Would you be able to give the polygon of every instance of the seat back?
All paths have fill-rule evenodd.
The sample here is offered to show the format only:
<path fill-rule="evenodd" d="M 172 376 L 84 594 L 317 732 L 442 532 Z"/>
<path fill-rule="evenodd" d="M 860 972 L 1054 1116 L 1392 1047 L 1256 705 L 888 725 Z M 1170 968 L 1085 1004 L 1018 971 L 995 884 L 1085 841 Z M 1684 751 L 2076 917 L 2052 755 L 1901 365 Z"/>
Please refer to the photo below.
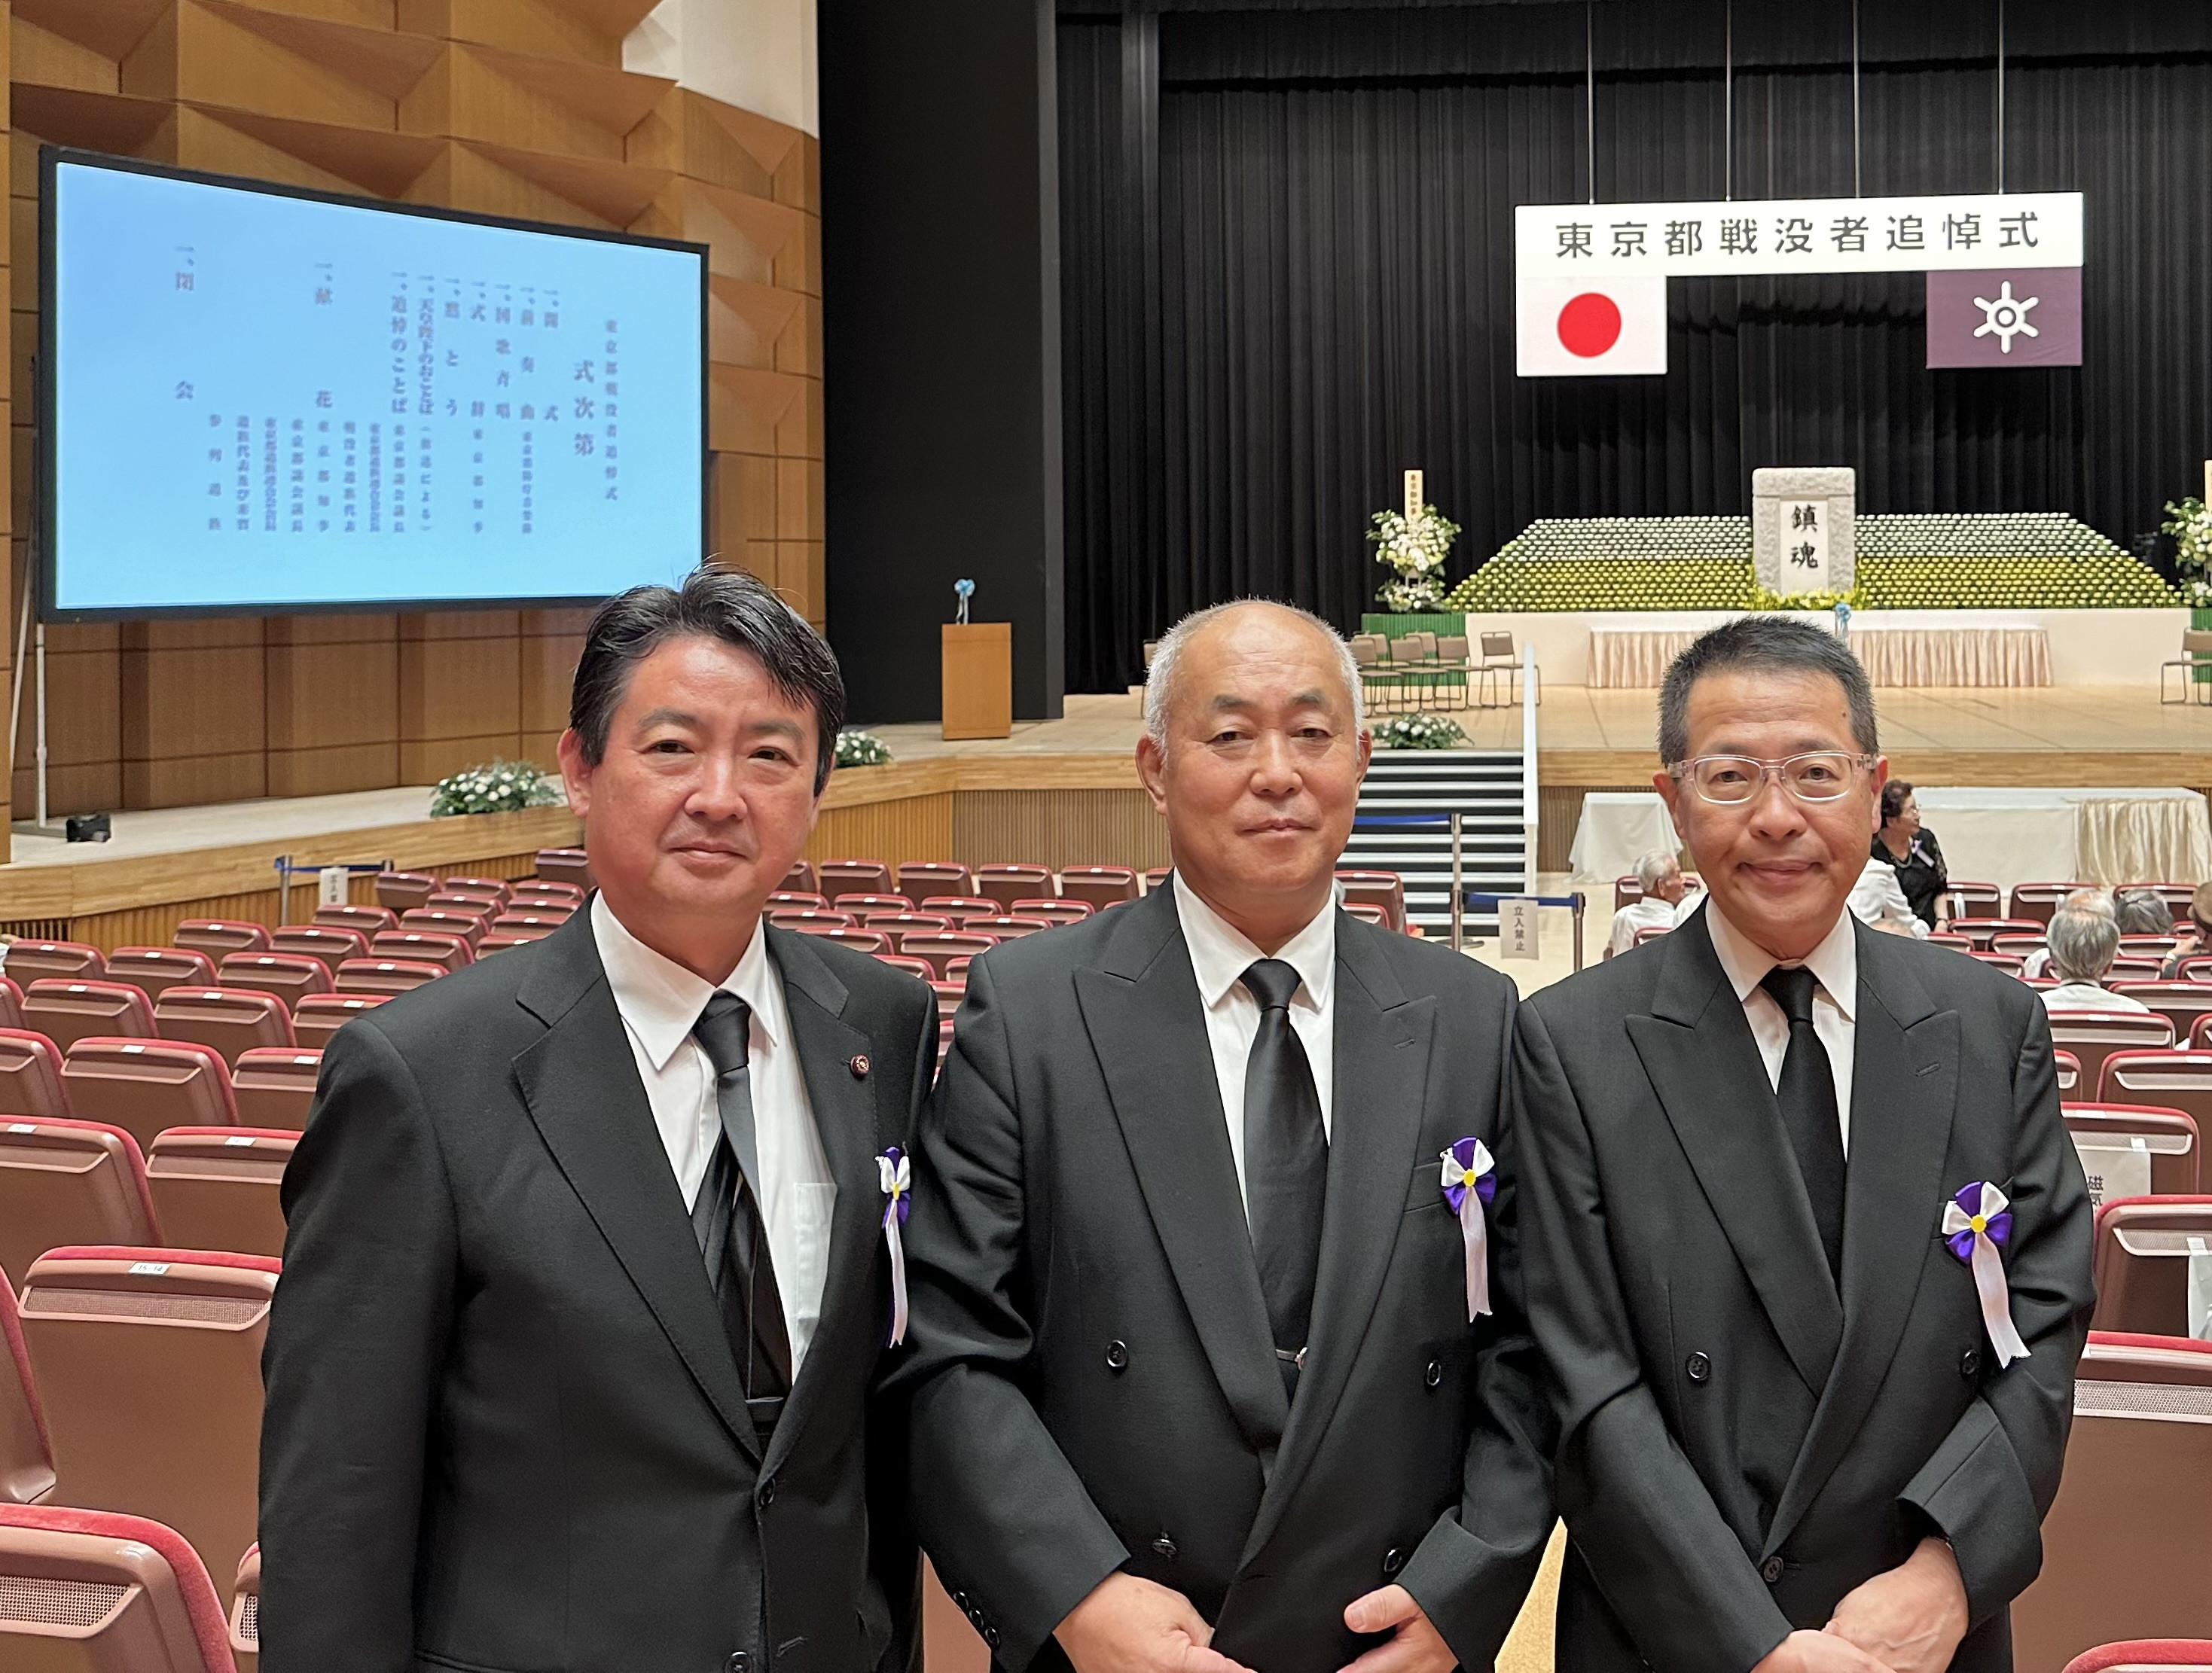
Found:
<path fill-rule="evenodd" d="M 804 858 L 793 862 L 784 880 L 782 887 L 786 889 L 808 893 L 819 893 L 818 884 L 813 865 Z M 544 876 L 541 870 L 540 877 Z"/>
<path fill-rule="evenodd" d="M 523 879 L 515 883 L 509 891 L 506 906 L 511 910 L 536 910 L 556 906 L 571 913 L 582 906 L 586 898 L 583 890 L 572 884 Z"/>
<path fill-rule="evenodd" d="M 893 892 L 892 878 L 889 867 L 878 859 L 846 859 L 821 860 L 815 864 L 818 891 L 832 897 L 841 893 L 888 894 Z"/>
<path fill-rule="evenodd" d="M 202 949 L 217 960 L 226 953 L 265 949 L 270 944 L 268 930 L 261 924 L 240 920 L 207 919 L 186 919 L 180 923 L 171 938 L 174 946 Z"/>
<path fill-rule="evenodd" d="M 401 960 L 434 964 L 448 972 L 464 967 L 473 961 L 473 954 L 465 937 L 441 932 L 404 929 L 380 933 L 371 940 L 371 957 L 380 960 Z"/>
<path fill-rule="evenodd" d="M 260 1575 L 259 1546 L 250 1547 L 236 1577 L 228 1621 L 230 1647 L 237 1665 L 237 1673 L 258 1673 L 258 1589 Z"/>
<path fill-rule="evenodd" d="M 1041 918 L 1055 924 L 1073 924 L 1094 915 L 1096 910 L 1085 901 L 1048 898 L 1019 900 L 1000 911 L 1014 916 Z"/>
<path fill-rule="evenodd" d="M 1951 879 L 1946 885 L 1951 900 L 1953 918 L 1996 918 L 2004 915 L 2004 897 L 2002 889 L 1994 883 Z"/>
<path fill-rule="evenodd" d="M 973 887 L 969 868 L 964 864 L 950 861 L 923 862 L 901 862 L 896 870 L 895 887 L 898 892 L 918 900 L 929 894 L 966 894 Z"/>
<path fill-rule="evenodd" d="M 1058 893 L 1060 898 L 1086 902 L 1097 907 L 1137 898 L 1136 874 L 1131 867 L 1116 865 L 1091 864 L 1063 868 L 1058 875 Z"/>
<path fill-rule="evenodd" d="M 1004 914 L 971 918 L 965 921 L 961 932 L 989 936 L 1000 941 L 1018 938 L 1056 926 L 1054 921 L 1039 916 Z"/>
<path fill-rule="evenodd" d="M 895 937 L 910 932 L 944 933 L 957 928 L 952 918 L 943 913 L 915 912 L 871 912 L 864 915 L 858 927 L 882 931 Z"/>
<path fill-rule="evenodd" d="M 241 1052 L 231 1076 L 236 1124 L 246 1127 L 296 1132 L 304 1129 L 314 1094 L 321 1057 L 320 1048 L 305 1046 L 258 1047 Z"/>
<path fill-rule="evenodd" d="M 47 978 L 32 982 L 26 992 L 23 1010 L 27 1027 L 46 1035 L 64 1052 L 76 1040 L 93 1035 L 151 1036 L 155 1033 L 152 1011 L 143 991 L 124 982 L 81 981 Z"/>
<path fill-rule="evenodd" d="M 2201 1130 L 2212 1129 L 2212 1052 L 2185 1049 L 2116 1050 L 2106 1058 L 2098 1082 L 2097 1097 L 2100 1101 L 2153 1105 L 2176 1108 L 2190 1113 Z"/>
<path fill-rule="evenodd" d="M 2155 1673 L 2155 1670 L 2168 1670 L 2170 1673 L 2212 1673 L 2212 1640 L 2170 1638 L 2146 1640 L 2124 1640 L 2099 1646 L 2081 1654 L 2067 1664 L 2062 1673 Z M 2212 652 L 2212 642 L 2208 643 L 2203 649 Z M 2201 635 L 2211 642 L 2212 633 Z"/>
<path fill-rule="evenodd" d="M 374 934 L 398 926 L 398 912 L 383 906 L 336 905 L 318 907 L 312 920 L 315 924 L 356 930 L 362 935 L 364 943 Z"/>
<path fill-rule="evenodd" d="M 2081 1066 L 2079 1059 L 2073 1052 L 2062 1049 L 2053 1049 L 2055 1078 L 2062 1100 L 2069 1100 L 2082 1096 L 2094 1088 L 2084 1088 L 2081 1080 Z"/>
<path fill-rule="evenodd" d="M 950 979 L 946 971 L 954 958 L 971 958 L 998 944 L 991 936 L 964 933 L 931 936 L 910 935 L 903 938 L 899 950 L 907 956 L 927 960 L 939 979 Z"/>
<path fill-rule="evenodd" d="M 836 894 L 831 900 L 831 909 L 848 913 L 860 919 L 871 913 L 914 911 L 917 909 L 915 901 L 909 897 L 901 894 L 879 894 L 848 891 Z"/>
<path fill-rule="evenodd" d="M 309 995 L 301 999 L 292 1020 L 298 1047 L 320 1050 L 340 1028 L 362 1013 L 385 1002 L 390 993 L 354 991 L 323 995 Z M 376 968 L 378 961 L 349 961 L 342 969 L 351 970 L 357 963 Z M 254 1124 L 282 1126 L 286 1124 L 257 1116 Z M 238 1066 L 242 1066 L 246 1054 L 241 1052 Z M 239 1078 L 234 1066 L 234 1084 L 235 1088 Z"/>
<path fill-rule="evenodd" d="M 1395 663 L 1418 663 L 1435 656 L 1434 636 L 1425 632 L 1417 631 L 1402 636 L 1390 639 L 1389 642 L 1390 660 Z"/>
<path fill-rule="evenodd" d="M 860 928 L 854 914 L 834 909 L 803 907 L 780 907 L 769 910 L 768 916 L 769 923 L 777 927 L 798 930 Z"/>
<path fill-rule="evenodd" d="M 2073 1052 L 2081 1062 L 2086 1085 L 2101 1089 L 2103 1062 L 2114 1052 L 2127 1050 L 2163 1050 L 2173 1045 L 2173 1029 L 2171 1019 L 2155 1013 L 2134 1013 L 2087 1009 L 2062 1009 L 2051 1011 L 2049 1020 L 2053 1044 Z"/>
<path fill-rule="evenodd" d="M 435 879 L 426 874 L 392 870 L 375 874 L 374 887 L 377 903 L 397 914 L 422 905 L 438 886 Z"/>
<path fill-rule="evenodd" d="M 892 950 L 890 936 L 881 931 L 856 928 L 822 928 L 809 925 L 807 931 L 862 953 L 877 954 Z"/>
<path fill-rule="evenodd" d="M 445 966 L 421 960 L 374 957 L 345 961 L 335 974 L 337 992 L 343 994 L 395 996 L 448 973 Z"/>
<path fill-rule="evenodd" d="M 64 1058 L 61 1075 L 78 1118 L 108 1124 L 128 1130 L 143 1152 L 163 1129 L 178 1125 L 230 1125 L 237 1121 L 228 1068 L 214 1046 L 197 1043 L 158 1040 L 94 1037 L 74 1043 Z"/>
<path fill-rule="evenodd" d="M 107 973 L 105 957 L 97 949 L 83 943 L 34 940 L 16 940 L 6 949 L 5 966 L 8 975 L 21 986 L 27 988 L 34 980 L 49 978 L 80 980 L 106 979 Z"/>
<path fill-rule="evenodd" d="M 207 952 L 196 949 L 147 946 L 119 948 L 107 955 L 107 973 L 111 979 L 136 985 L 151 999 L 172 985 L 212 985 L 216 979 L 215 965 Z"/>
<path fill-rule="evenodd" d="M 2194 1117 L 2172 1106 L 2106 1102 L 2064 1104 L 2063 1115 L 2087 1179 L 2094 1207 L 2110 1200 L 2130 1197 L 2188 1195 L 2198 1191 L 2201 1130 Z"/>
<path fill-rule="evenodd" d="M 538 879 L 568 883 L 587 893 L 594 885 L 585 850 L 570 847 L 538 850 L 535 861 L 535 872 Z"/>
<path fill-rule="evenodd" d="M 288 1009 L 306 994 L 332 991 L 331 968 L 319 955 L 270 952 L 234 954 L 225 957 L 218 968 L 217 987 L 266 992 L 283 1000 Z"/>
<path fill-rule="evenodd" d="M 513 908 L 501 912 L 491 920 L 486 932 L 487 936 L 495 933 L 519 934 L 532 938 L 550 934 L 560 927 L 572 914 L 564 909 L 558 911 Z M 480 951 L 483 943 L 480 940 L 477 944 Z"/>
<path fill-rule="evenodd" d="M 370 934 L 352 927 L 313 924 L 281 927 L 271 934 L 272 951 L 316 958 L 331 972 L 346 959 L 367 955 Z M 211 977 L 208 981 L 187 985 L 216 985 Z"/>
<path fill-rule="evenodd" d="M 174 1529 L 142 1518 L 48 1505 L 0 1505 L 0 1664 L 23 1673 L 238 1673 L 228 1644 L 223 1606 L 198 1554 Z"/>
<path fill-rule="evenodd" d="M 1406 907 L 1402 878 L 1399 873 L 1393 871 L 1340 870 L 1335 875 L 1342 888 L 1342 898 L 1346 903 L 1363 902 L 1382 907 L 1390 928 L 1404 930 Z"/>
<path fill-rule="evenodd" d="M 276 1259 L 240 1253 L 124 1246 L 55 1248 L 31 1264 L 21 1306 L 26 1339 L 46 1408 L 61 1502 L 151 1517 L 183 1534 L 213 1571 L 233 1574 L 254 1537 L 262 1392 L 258 1360 L 280 1266 Z"/>
<path fill-rule="evenodd" d="M 164 1040 L 199 1042 L 214 1047 L 228 1064 L 234 1064 L 240 1052 L 255 1046 L 295 1045 L 288 1014 L 282 1001 L 263 991 L 223 988 L 179 988 L 167 991 L 155 1007 L 155 1032 Z"/>
<path fill-rule="evenodd" d="M 287 1226 L 278 1195 L 283 1176 L 300 1136 L 296 1130 L 197 1125 L 173 1127 L 155 1138 L 147 1157 L 148 1179 L 166 1240 L 185 1248 L 207 1248 L 282 1258 Z"/>
<path fill-rule="evenodd" d="M 16 981 L 0 974 L 0 1027 L 19 1028 L 22 1027 L 22 990 Z"/>
<path fill-rule="evenodd" d="M 771 892 L 765 899 L 764 906 L 766 910 L 830 910 L 830 902 L 823 895 L 810 891 L 779 890 Z"/>
<path fill-rule="evenodd" d="M 2046 944 L 2044 934 L 2027 932 L 2012 932 L 1991 937 L 1985 949 L 2001 955 L 2024 960 L 2030 955 L 2044 949 Z"/>
<path fill-rule="evenodd" d="M 2097 1213 L 2094 1270 L 2097 1296 L 2093 1328 L 2188 1336 L 2190 1277 L 2193 1259 L 2212 1251 L 2212 1197 L 2195 1193 L 2184 1197 L 2109 1197 Z"/>
<path fill-rule="evenodd" d="M 13 1282 L 5 1271 L 0 1271 L 0 1505 L 32 1503 L 46 1496 L 55 1482 L 47 1433 L 18 1318 Z"/>
<path fill-rule="evenodd" d="M 1342 909 L 1346 914 L 1378 927 L 1389 928 L 1388 916 L 1382 907 L 1363 901 L 1345 902 Z"/>
<path fill-rule="evenodd" d="M 880 952 L 872 955 L 881 963 L 925 981 L 933 980 L 934 972 L 928 961 L 887 952 Z"/>
<path fill-rule="evenodd" d="M 2013 886 L 2009 892 L 2008 903 L 2010 915 L 2016 918 L 2031 918 L 2046 926 L 2059 903 L 2068 894 L 2091 885 L 2077 882 L 2023 882 Z"/>
<path fill-rule="evenodd" d="M 1149 894 L 1162 886 L 1172 876 L 1173 867 L 1149 868 L 1143 872 L 1140 879 L 1143 894 Z"/>
<path fill-rule="evenodd" d="M 160 1239 L 140 1149 L 125 1130 L 110 1124 L 58 1119 L 0 1122 L 0 1270 L 21 1275 L 48 1248 L 93 1240 L 152 1244 Z"/>
<path fill-rule="evenodd" d="M 1054 895 L 1052 871 L 1044 865 L 1012 863 L 978 865 L 974 871 L 974 892 L 977 896 L 991 899 L 1005 908 L 1011 908 L 1017 900 Z"/>
<path fill-rule="evenodd" d="M 2212 1639 L 2212 1595 L 2203 1506 L 2212 1500 L 2212 1344 L 2093 1331 L 2078 1368 L 2073 1391 L 2073 1421 L 2057 1495 L 2043 1523 L 2041 1574 L 2011 1605 L 2014 1667 L 2057 1670 L 2094 1647 L 2146 1629 Z M 2121 1661 L 2092 1660 L 2090 1666 L 2113 1668 L 2158 1665 L 2167 1658 L 2148 1649 Z M 2212 1666 L 2212 1646 L 2202 1646 L 2196 1665 Z"/>
<path fill-rule="evenodd" d="M 486 876 L 463 875 L 453 875 L 440 879 L 435 894 L 465 896 L 502 906 L 508 898 L 512 886 L 507 880 Z"/>
<path fill-rule="evenodd" d="M 1977 951 L 1989 950 L 1996 937 L 2014 933 L 2031 934 L 2040 939 L 2046 931 L 2046 925 L 2033 918 L 1982 917 L 1952 919 L 1952 932 L 1965 935 Z"/>
<path fill-rule="evenodd" d="M 1436 637 L 1434 654 L 1440 662 L 1448 664 L 1465 664 L 1469 658 L 1469 640 L 1467 636 L 1445 634 Z"/>
<path fill-rule="evenodd" d="M 1613 911 L 1617 913 L 1643 898 L 1644 891 L 1639 879 L 1632 875 L 1625 875 L 1615 878 L 1613 885 Z"/>
<path fill-rule="evenodd" d="M 487 933 L 477 949 L 479 959 L 495 953 L 542 939 L 554 932 L 552 928 L 541 925 L 526 925 L 510 929 L 495 930 Z"/>
<path fill-rule="evenodd" d="M 410 909 L 402 914 L 399 929 L 402 932 L 428 931 L 458 936 L 473 948 L 488 929 L 490 903 L 479 901 L 472 903 L 485 911 L 465 911 L 432 906 Z"/>
<path fill-rule="evenodd" d="M 1482 631 L 1479 635 L 1482 657 L 1485 662 L 1510 662 L 1517 659 L 1514 639 L 1510 631 Z"/>
<path fill-rule="evenodd" d="M 2113 991 L 2135 999 L 2172 1020 L 2176 1040 L 2186 1040 L 2198 1018 L 2212 1014 L 2212 990 L 2199 983 L 2179 980 L 2139 980 L 2108 979 L 2108 985 Z"/>
<path fill-rule="evenodd" d="M 33 1029 L 0 1028 L 0 1117 L 66 1119 L 71 1113 L 61 1076 L 62 1058 L 52 1039 Z"/>

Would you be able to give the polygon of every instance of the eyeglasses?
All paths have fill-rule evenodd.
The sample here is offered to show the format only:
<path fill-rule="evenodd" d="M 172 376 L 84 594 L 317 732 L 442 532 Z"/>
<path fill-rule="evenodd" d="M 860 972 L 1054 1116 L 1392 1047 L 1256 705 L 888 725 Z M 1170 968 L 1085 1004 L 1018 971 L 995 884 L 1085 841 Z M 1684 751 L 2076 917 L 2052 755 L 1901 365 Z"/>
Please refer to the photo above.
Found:
<path fill-rule="evenodd" d="M 1721 805 L 1741 804 L 1756 798 L 1770 774 L 1779 781 L 1793 797 L 1805 803 L 1822 803 L 1838 800 L 1851 791 L 1854 771 L 1872 768 L 1875 757 L 1838 751 L 1816 751 L 1774 761 L 1731 755 L 1708 755 L 1668 765 L 1668 772 L 1679 780 L 1686 779 L 1702 800 Z"/>

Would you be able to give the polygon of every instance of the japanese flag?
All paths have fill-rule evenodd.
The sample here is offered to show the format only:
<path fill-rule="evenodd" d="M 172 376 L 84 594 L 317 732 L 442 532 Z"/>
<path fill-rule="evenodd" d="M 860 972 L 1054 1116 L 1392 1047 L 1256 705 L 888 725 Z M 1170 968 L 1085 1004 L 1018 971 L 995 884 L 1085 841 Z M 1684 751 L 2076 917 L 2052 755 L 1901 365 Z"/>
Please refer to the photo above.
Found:
<path fill-rule="evenodd" d="M 1663 374 L 1667 369 L 1666 278 L 1662 274 L 1584 280 L 1577 276 L 1520 277 L 1516 285 L 1517 372 L 1521 377 L 1643 374 Z"/>

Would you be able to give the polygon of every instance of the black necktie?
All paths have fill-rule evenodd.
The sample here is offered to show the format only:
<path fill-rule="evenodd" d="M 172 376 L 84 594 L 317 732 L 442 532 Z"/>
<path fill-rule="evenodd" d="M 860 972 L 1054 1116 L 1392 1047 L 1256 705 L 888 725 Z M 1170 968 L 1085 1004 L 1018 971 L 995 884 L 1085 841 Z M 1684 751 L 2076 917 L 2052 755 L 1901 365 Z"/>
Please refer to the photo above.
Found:
<path fill-rule="evenodd" d="M 1831 1062 L 1812 1022 L 1815 977 L 1808 968 L 1775 967 L 1759 985 L 1777 1002 L 1790 1021 L 1790 1040 L 1776 1091 L 1779 1110 L 1795 1153 L 1832 1275 L 1840 1285 L 1846 1167 Z"/>
<path fill-rule="evenodd" d="M 1260 1020 L 1248 1059 L 1243 1100 L 1245 1185 L 1249 1221 L 1272 1333 L 1286 1389 L 1293 1392 L 1307 1340 L 1318 1263 L 1328 1167 L 1328 1146 L 1317 1092 L 1304 1048 L 1290 1021 L 1288 1006 L 1301 981 L 1296 968 L 1279 960 L 1261 960 L 1249 967 L 1242 980 L 1260 1007 Z"/>
<path fill-rule="evenodd" d="M 721 1130 L 692 1210 L 693 1227 L 720 1306 L 725 1331 L 740 1372 L 757 1426 L 764 1433 L 772 1427 L 791 1385 L 793 1355 L 755 1185 L 758 1170 L 749 1069 L 749 1008 L 733 994 L 717 991 L 691 1030 L 714 1067 Z"/>

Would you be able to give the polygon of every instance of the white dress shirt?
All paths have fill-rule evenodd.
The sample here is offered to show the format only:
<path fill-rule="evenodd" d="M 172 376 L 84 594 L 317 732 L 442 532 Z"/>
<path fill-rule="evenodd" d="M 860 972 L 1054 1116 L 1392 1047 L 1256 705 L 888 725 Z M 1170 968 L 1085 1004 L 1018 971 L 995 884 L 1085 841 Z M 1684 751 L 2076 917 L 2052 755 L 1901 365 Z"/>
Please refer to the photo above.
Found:
<path fill-rule="evenodd" d="M 1871 926 L 1906 932 L 1917 938 L 1925 938 L 1931 933 L 1927 924 L 1914 913 L 1903 894 L 1893 866 L 1870 854 L 1848 900 L 1849 911 Z"/>
<path fill-rule="evenodd" d="M 757 928 L 744 954 L 721 987 L 749 1007 L 749 1067 L 761 1178 L 756 1185 L 792 1349 L 794 1377 L 820 1319 L 836 1185 L 817 1129 L 794 1040 L 782 980 L 769 959 L 765 934 Z M 635 938 L 598 894 L 591 905 L 593 935 L 665 1153 L 688 1209 L 694 1205 L 721 1130 L 713 1064 L 690 1032 L 715 988 Z"/>
<path fill-rule="evenodd" d="M 1248 1060 L 1261 1019 L 1258 1003 L 1241 981 L 1249 967 L 1267 955 L 1206 904 L 1177 876 L 1173 882 L 1174 899 L 1204 1007 L 1210 1049 L 1241 1194 L 1245 1191 L 1244 1088 Z M 1292 966 L 1301 978 L 1288 1011 L 1313 1073 L 1325 1135 L 1332 1131 L 1334 934 L 1336 906 L 1334 900 L 1273 957 Z"/>
<path fill-rule="evenodd" d="M 2071 1010 L 2091 1009 L 2148 1014 L 2150 1008 L 2132 997 L 2114 992 L 2096 983 L 2069 980 L 2038 992 L 2048 1010 Z"/>
<path fill-rule="evenodd" d="M 1678 903 L 1671 903 L 1657 896 L 1644 896 L 1625 906 L 1613 917 L 1608 942 L 1607 956 L 1618 956 L 1633 946 L 1638 930 L 1646 928 L 1664 928 L 1671 930 L 1675 925 Z"/>
<path fill-rule="evenodd" d="M 1815 977 L 1813 1027 L 1828 1057 L 1834 1085 L 1844 1149 L 1848 1157 L 1854 1065 L 1856 958 L 1853 914 L 1845 910 L 1823 940 L 1802 961 L 1787 961 L 1810 968 Z M 1715 951 L 1743 1009 L 1771 1086 L 1777 1089 L 1790 1035 L 1789 1020 L 1778 1003 L 1759 984 L 1778 962 L 1729 924 L 1714 900 L 1706 905 L 1705 916 Z"/>

